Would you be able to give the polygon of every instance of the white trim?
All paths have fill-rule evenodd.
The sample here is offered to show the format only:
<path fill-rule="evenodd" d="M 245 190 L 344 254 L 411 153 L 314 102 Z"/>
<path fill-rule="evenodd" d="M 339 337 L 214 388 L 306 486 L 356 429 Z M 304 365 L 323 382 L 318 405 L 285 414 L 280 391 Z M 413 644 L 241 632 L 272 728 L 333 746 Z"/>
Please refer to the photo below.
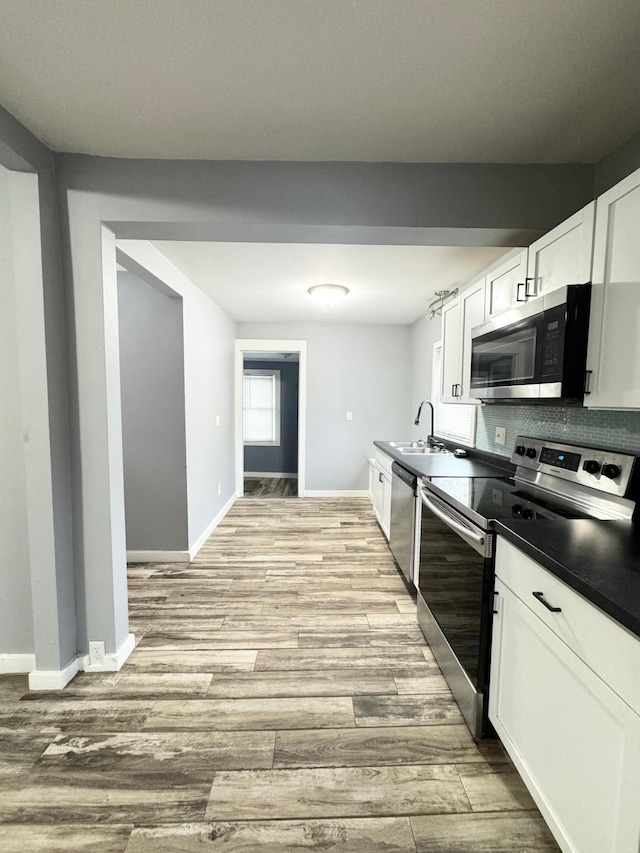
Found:
<path fill-rule="evenodd" d="M 55 671 L 34 670 L 30 672 L 28 681 L 30 690 L 37 691 L 62 690 L 78 672 L 80 668 L 80 658 L 76 657 L 65 666 L 62 670 Z"/>
<path fill-rule="evenodd" d="M 235 445 L 236 477 L 236 495 L 241 498 L 244 494 L 244 452 L 242 422 L 242 392 L 243 358 L 245 352 L 297 352 L 299 356 L 298 421 L 298 496 L 305 496 L 306 410 L 307 380 L 307 341 L 301 340 L 236 339 L 235 346 L 236 359 L 235 378 Z"/>
<path fill-rule="evenodd" d="M 274 472 L 254 472 L 244 471 L 244 477 L 248 477 L 264 479 L 275 478 L 298 479 L 298 473 Z"/>
<path fill-rule="evenodd" d="M 159 563 L 190 562 L 190 555 L 189 551 L 155 551 L 149 550 L 147 551 L 126 551 L 126 557 L 127 563 Z"/>
<path fill-rule="evenodd" d="M 92 664 L 89 655 L 79 656 L 77 660 L 79 670 L 87 672 L 112 672 L 119 671 L 135 647 L 135 634 L 129 633 L 127 637 L 120 647 L 115 653 L 105 654 L 102 664 Z"/>
<path fill-rule="evenodd" d="M 206 528 L 191 548 L 187 551 L 173 551 L 151 550 L 127 551 L 126 559 L 128 563 L 162 563 L 191 562 L 214 530 L 230 510 L 237 497 L 235 492 Z"/>
<path fill-rule="evenodd" d="M 304 495 L 306 497 L 317 497 L 321 498 L 342 497 L 357 497 L 368 498 L 369 494 L 368 490 L 307 490 Z"/>
<path fill-rule="evenodd" d="M 215 529 L 220 523 L 232 507 L 238 495 L 235 492 L 218 513 L 189 550 L 188 555 L 188 560 L 193 560 Z"/>
<path fill-rule="evenodd" d="M 0 654 L 0 674 L 19 673 L 28 673 L 34 670 L 36 665 L 35 654 L 21 654 Z"/>

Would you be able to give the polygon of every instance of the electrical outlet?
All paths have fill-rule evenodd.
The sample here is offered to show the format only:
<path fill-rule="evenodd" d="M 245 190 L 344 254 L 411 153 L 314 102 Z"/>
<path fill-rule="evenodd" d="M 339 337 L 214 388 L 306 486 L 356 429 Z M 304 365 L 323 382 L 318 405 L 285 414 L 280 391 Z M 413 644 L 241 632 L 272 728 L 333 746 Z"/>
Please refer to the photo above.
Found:
<path fill-rule="evenodd" d="M 218 495 L 221 495 L 222 488 L 222 484 L 220 483 L 218 483 L 218 491 L 217 489 Z"/>
<path fill-rule="evenodd" d="M 216 427 L 220 427 L 221 425 L 221 416 L 218 414 L 216 414 L 215 419 L 215 425 Z"/>
<path fill-rule="evenodd" d="M 347 411 L 346 414 L 346 420 L 348 421 L 352 421 L 353 419 L 353 415 L 352 411 Z"/>
<path fill-rule="evenodd" d="M 497 444 L 504 445 L 506 442 L 506 427 L 495 427 L 495 443 Z"/>
<path fill-rule="evenodd" d="M 95 665 L 99 665 L 103 664 L 105 655 L 105 643 L 100 641 L 89 642 L 89 650 L 90 664 Z"/>

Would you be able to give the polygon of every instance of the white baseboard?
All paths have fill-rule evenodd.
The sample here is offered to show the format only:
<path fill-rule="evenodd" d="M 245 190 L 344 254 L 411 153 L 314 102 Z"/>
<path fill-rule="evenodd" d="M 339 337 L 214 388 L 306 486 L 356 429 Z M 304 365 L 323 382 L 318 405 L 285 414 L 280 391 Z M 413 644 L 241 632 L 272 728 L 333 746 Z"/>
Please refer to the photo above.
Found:
<path fill-rule="evenodd" d="M 160 563 L 183 562 L 189 562 L 190 558 L 189 551 L 127 551 L 126 556 L 127 563 L 140 563 L 155 562 Z"/>
<path fill-rule="evenodd" d="M 189 550 L 188 559 L 192 561 L 214 530 L 220 523 L 232 507 L 237 497 L 237 491 L 231 497 L 218 513 Z"/>
<path fill-rule="evenodd" d="M 344 497 L 352 497 L 365 498 L 369 496 L 368 490 L 364 489 L 365 490 L 305 490 L 303 497 L 317 497 L 321 498 Z"/>
<path fill-rule="evenodd" d="M 269 472 L 256 472 L 244 471 L 244 477 L 260 478 L 261 479 L 277 478 L 298 479 L 298 474 L 294 473 L 278 472 L 279 473 Z"/>
<path fill-rule="evenodd" d="M 0 654 L 0 674 L 19 673 L 28 673 L 33 671 L 36 665 L 34 654 Z"/>
<path fill-rule="evenodd" d="M 86 672 L 114 672 L 119 671 L 135 647 L 135 634 L 129 633 L 127 637 L 120 647 L 116 652 L 104 655 L 103 662 L 100 664 L 91 663 L 89 655 L 79 656 L 78 661 L 79 669 Z"/>
<path fill-rule="evenodd" d="M 75 658 L 61 670 L 55 671 L 33 670 L 29 675 L 29 688 L 34 691 L 41 691 L 62 690 L 78 672 L 80 668 L 80 658 Z"/>

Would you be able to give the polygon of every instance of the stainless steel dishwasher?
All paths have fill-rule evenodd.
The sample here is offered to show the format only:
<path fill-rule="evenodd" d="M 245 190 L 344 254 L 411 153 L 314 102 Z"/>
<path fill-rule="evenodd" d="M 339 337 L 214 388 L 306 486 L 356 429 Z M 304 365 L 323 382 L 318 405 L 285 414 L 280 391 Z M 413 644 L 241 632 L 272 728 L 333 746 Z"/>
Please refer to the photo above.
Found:
<path fill-rule="evenodd" d="M 389 545 L 396 561 L 407 581 L 410 585 L 414 585 L 414 565 L 417 492 L 417 477 L 394 462 L 392 468 L 391 514 Z"/>

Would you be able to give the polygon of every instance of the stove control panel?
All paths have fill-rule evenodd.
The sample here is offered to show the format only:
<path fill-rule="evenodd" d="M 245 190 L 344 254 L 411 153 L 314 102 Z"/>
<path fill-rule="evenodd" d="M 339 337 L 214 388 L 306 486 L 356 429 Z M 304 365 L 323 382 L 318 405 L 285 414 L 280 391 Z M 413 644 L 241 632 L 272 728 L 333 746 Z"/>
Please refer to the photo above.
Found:
<path fill-rule="evenodd" d="M 528 470 L 557 477 L 614 495 L 624 497 L 630 483 L 636 457 L 618 452 L 571 445 L 523 436 L 517 436 L 511 462 Z"/>

